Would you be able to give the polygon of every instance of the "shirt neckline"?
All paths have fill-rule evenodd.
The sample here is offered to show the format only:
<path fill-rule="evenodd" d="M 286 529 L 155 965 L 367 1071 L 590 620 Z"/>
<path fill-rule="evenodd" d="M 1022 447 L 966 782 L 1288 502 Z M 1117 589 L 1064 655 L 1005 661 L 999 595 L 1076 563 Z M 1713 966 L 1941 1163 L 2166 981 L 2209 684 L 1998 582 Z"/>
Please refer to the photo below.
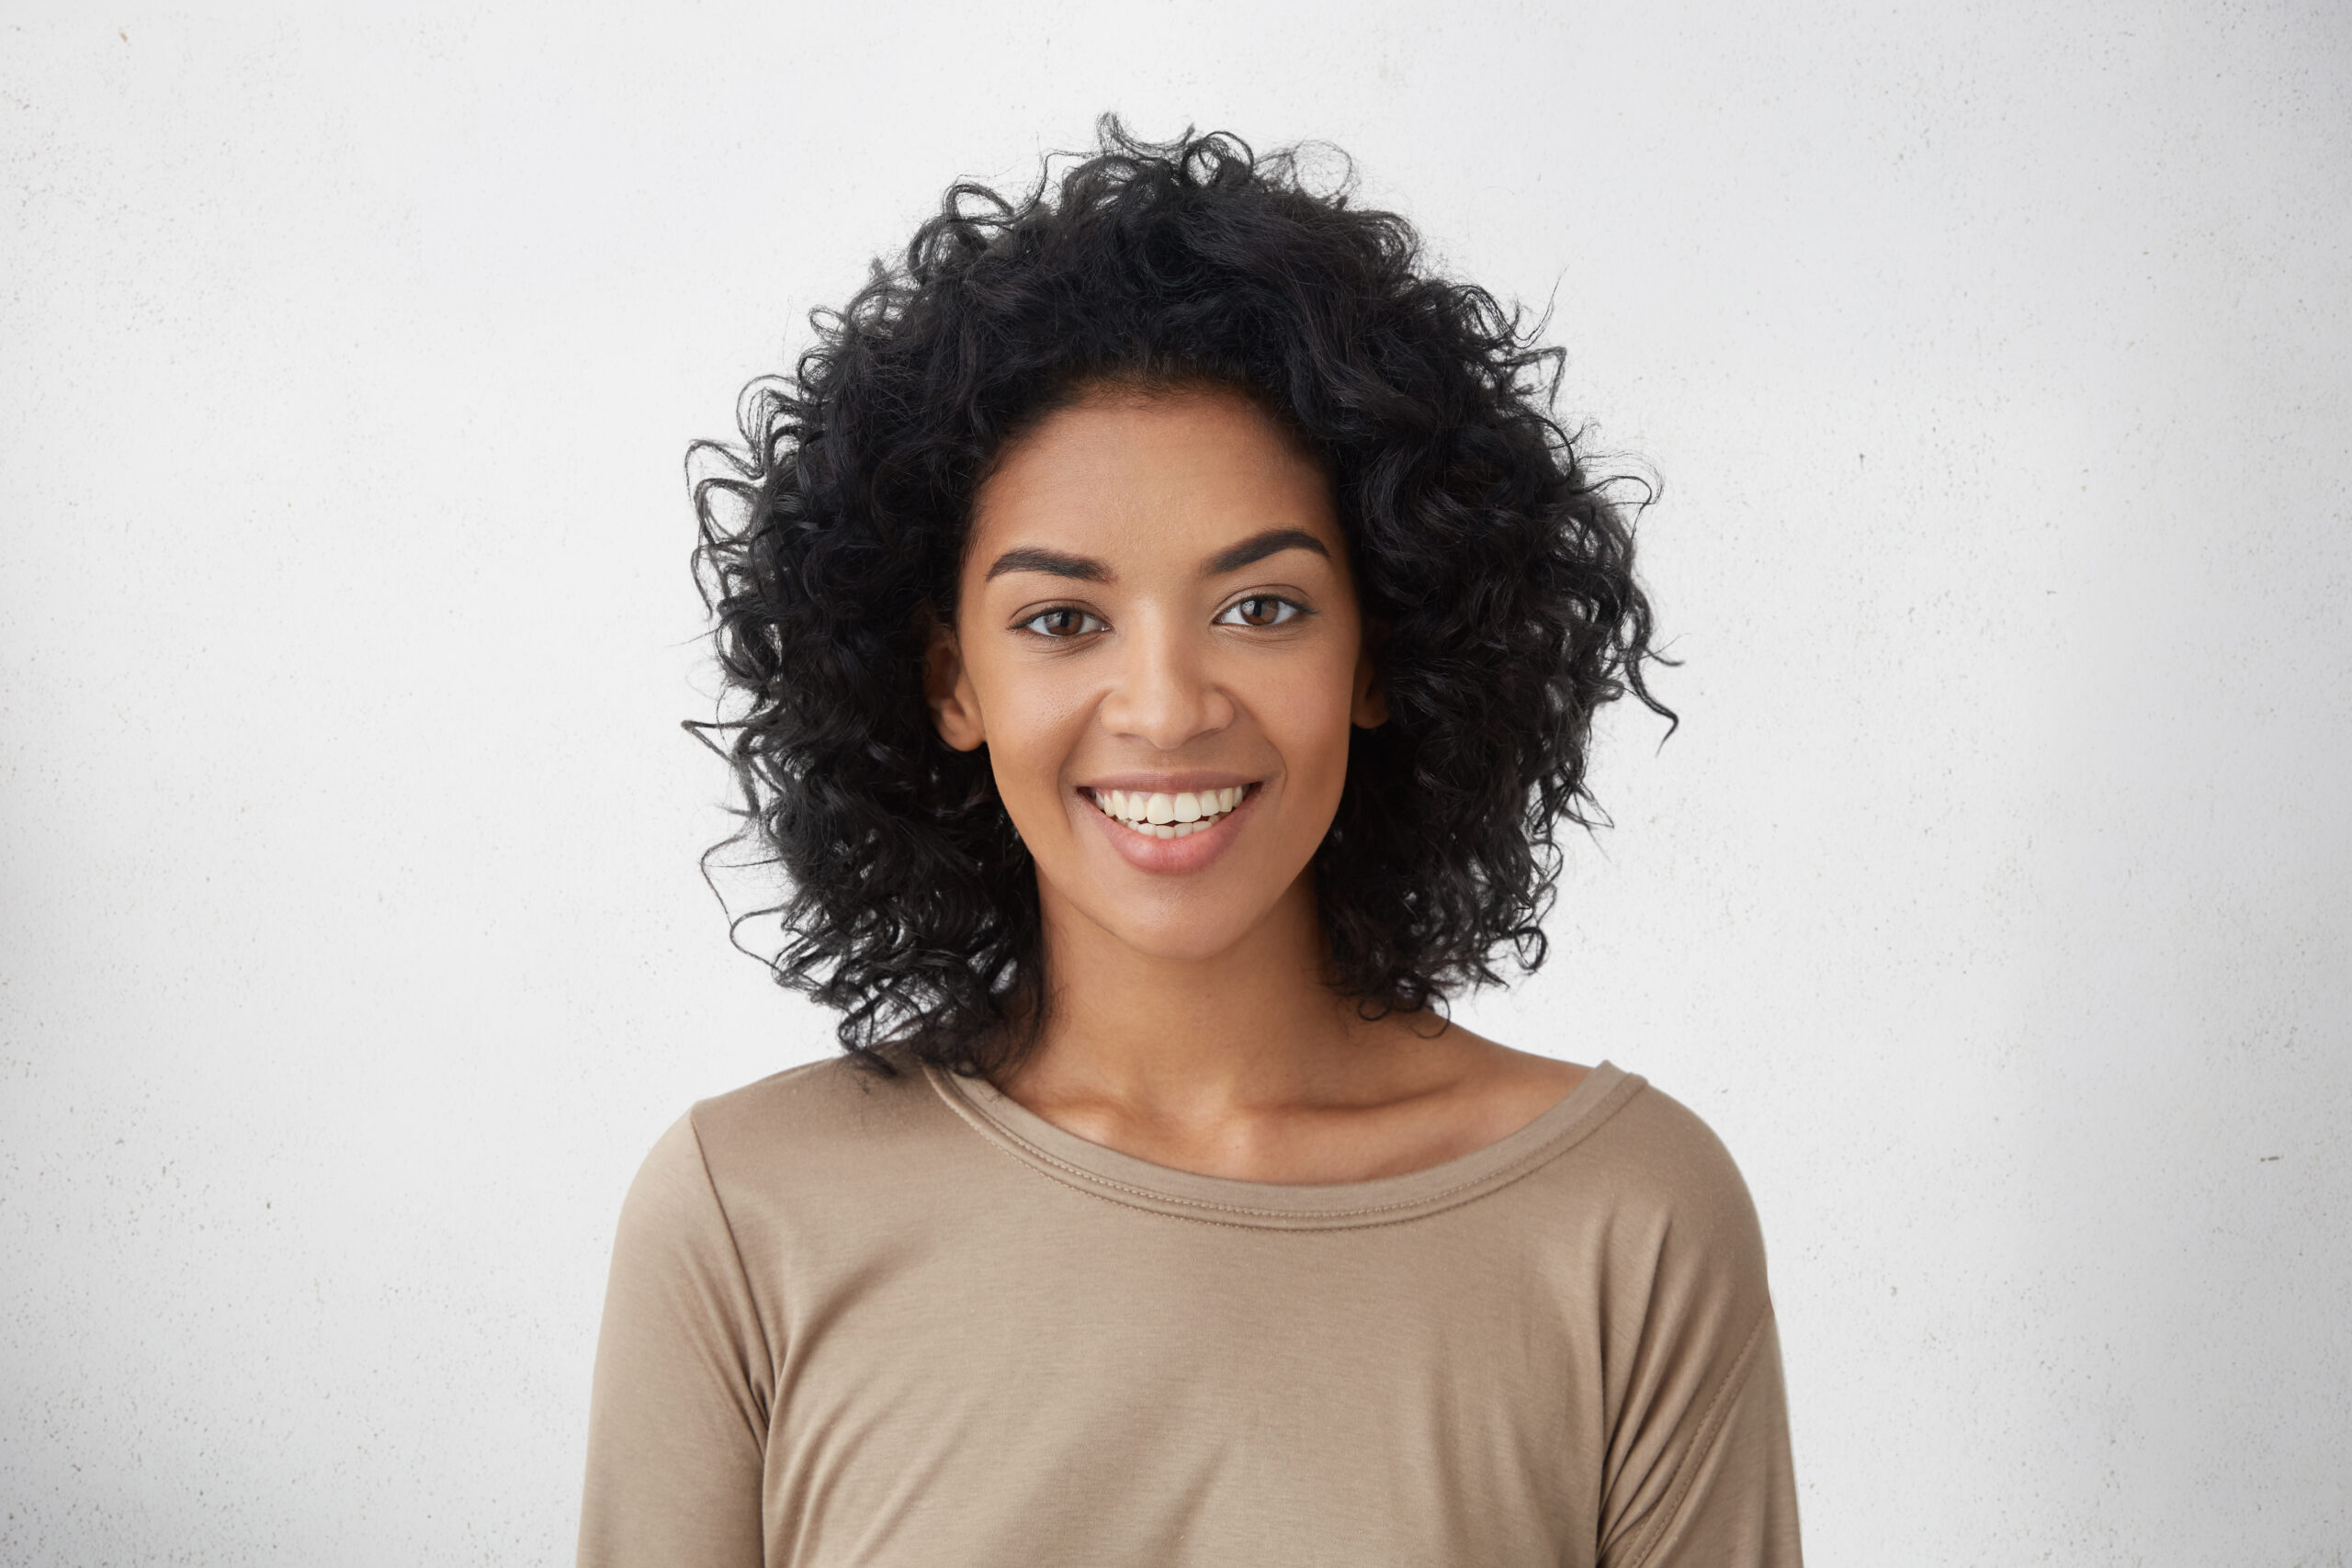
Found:
<path fill-rule="evenodd" d="M 1356 1182 L 1312 1185 L 1256 1182 L 1178 1170 L 1094 1144 L 1038 1116 L 982 1078 L 964 1077 L 928 1065 L 922 1070 L 942 1100 L 963 1120 L 998 1146 L 1067 1185 L 1129 1206 L 1209 1223 L 1276 1229 L 1339 1228 L 1400 1223 L 1464 1203 L 1520 1179 L 1584 1139 L 1643 1087 L 1645 1080 L 1605 1060 L 1591 1068 L 1576 1089 L 1525 1124 L 1494 1143 L 1420 1170 Z"/>

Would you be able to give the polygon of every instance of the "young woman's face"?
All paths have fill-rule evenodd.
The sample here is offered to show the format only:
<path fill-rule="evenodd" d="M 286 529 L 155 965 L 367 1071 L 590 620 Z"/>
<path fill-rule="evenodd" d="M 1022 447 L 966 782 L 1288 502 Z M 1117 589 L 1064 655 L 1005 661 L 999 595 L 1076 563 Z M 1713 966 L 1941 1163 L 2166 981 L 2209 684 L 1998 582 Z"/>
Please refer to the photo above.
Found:
<path fill-rule="evenodd" d="M 1309 896 L 1303 874 L 1337 811 L 1348 759 L 1350 728 L 1385 720 L 1328 480 L 1317 463 L 1246 397 L 1215 389 L 1152 394 L 1106 388 L 1049 416 L 1007 453 L 977 495 L 953 631 L 933 643 L 928 688 L 936 726 L 947 743 L 963 750 L 985 744 L 1001 799 L 1035 863 L 1049 919 L 1088 920 L 1140 952 L 1177 958 L 1211 958 L 1246 939 L 1286 896 Z"/>

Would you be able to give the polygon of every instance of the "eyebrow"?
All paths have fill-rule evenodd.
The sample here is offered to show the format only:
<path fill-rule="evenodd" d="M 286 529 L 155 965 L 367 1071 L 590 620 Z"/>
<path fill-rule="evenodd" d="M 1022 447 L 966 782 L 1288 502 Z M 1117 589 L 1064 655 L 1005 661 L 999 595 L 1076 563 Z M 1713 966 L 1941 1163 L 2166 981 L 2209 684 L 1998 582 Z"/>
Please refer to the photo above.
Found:
<path fill-rule="evenodd" d="M 1308 550 L 1328 559 L 1329 552 L 1323 544 L 1311 534 L 1295 527 L 1266 531 L 1242 541 L 1214 557 L 1204 570 L 1204 576 L 1216 576 L 1235 571 L 1285 550 L 1296 548 Z"/>
<path fill-rule="evenodd" d="M 1109 581 L 1111 574 L 1102 563 L 1089 558 L 1030 547 L 1021 547 L 1005 552 L 991 564 L 983 581 L 991 581 L 1001 576 L 1017 572 L 1035 572 L 1092 582 Z"/>
<path fill-rule="evenodd" d="M 1034 572 L 1089 582 L 1106 582 L 1114 576 L 1104 563 L 1091 558 L 1034 547 L 1019 547 L 1002 553 L 989 568 L 984 581 L 1018 572 Z M 1268 530 L 1238 543 L 1210 558 L 1202 574 L 1209 578 L 1230 573 L 1288 549 L 1305 549 L 1329 559 L 1329 552 L 1315 536 L 1298 528 Z"/>

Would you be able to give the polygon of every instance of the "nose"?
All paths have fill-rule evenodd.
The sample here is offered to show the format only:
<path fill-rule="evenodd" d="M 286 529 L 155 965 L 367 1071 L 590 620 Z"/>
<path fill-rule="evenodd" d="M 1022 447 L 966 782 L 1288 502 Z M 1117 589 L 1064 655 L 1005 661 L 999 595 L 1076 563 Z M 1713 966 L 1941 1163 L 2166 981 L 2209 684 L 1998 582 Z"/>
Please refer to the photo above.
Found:
<path fill-rule="evenodd" d="M 1098 708 L 1101 723 L 1121 738 L 1142 739 L 1160 750 L 1175 750 L 1196 738 L 1221 730 L 1233 721 L 1233 703 L 1216 678 L 1207 640 L 1164 623 L 1128 628 L 1109 689 Z"/>

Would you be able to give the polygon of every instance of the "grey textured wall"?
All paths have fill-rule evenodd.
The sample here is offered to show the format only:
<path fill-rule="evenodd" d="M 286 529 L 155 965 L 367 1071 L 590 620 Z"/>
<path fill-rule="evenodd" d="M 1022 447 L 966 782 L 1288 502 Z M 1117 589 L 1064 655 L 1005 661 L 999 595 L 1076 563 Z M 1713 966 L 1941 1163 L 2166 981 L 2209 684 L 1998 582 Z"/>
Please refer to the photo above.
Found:
<path fill-rule="evenodd" d="M 10 7 L 0 31 L 0 1559 L 12 1563 L 554 1563 L 569 1559 L 590 1359 L 614 1210 L 643 1148 L 688 1101 L 826 1050 L 828 1024 L 729 949 L 693 857 L 725 829 L 719 771 L 673 726 L 702 707 L 679 455 L 957 174 L 1018 179 L 1110 106 L 1156 135 L 1191 122 L 1339 142 L 1456 269 L 1542 308 L 1572 356 L 1563 402 L 1666 479 L 1646 534 L 1684 728 L 1613 721 L 1599 782 L 1619 826 L 1574 850 L 1549 969 L 1464 1016 L 1517 1044 L 1639 1070 L 1707 1115 L 1743 1163 L 1763 1214 L 1784 1327 L 1808 1545 L 1816 1563 L 2340 1564 L 2352 1533 L 2352 832 L 2344 778 L 2352 762 L 2352 13 L 2336 6 L 1213 5 L 468 8 L 385 25 Z"/>

